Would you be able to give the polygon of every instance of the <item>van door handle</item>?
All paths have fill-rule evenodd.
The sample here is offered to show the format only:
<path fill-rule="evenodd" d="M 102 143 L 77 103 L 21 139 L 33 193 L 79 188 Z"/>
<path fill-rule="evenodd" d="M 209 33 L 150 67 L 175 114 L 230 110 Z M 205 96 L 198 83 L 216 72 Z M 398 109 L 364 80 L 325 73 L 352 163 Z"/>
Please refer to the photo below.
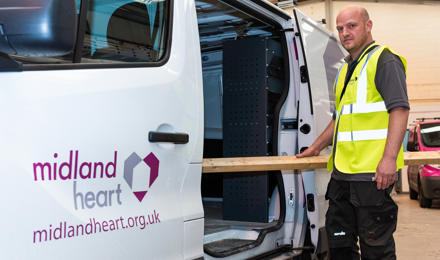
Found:
<path fill-rule="evenodd" d="M 185 133 L 178 133 L 164 132 L 160 132 L 150 131 L 148 136 L 149 142 L 154 142 L 152 143 L 159 142 L 169 142 L 177 144 L 185 144 L 189 142 L 189 135 Z"/>

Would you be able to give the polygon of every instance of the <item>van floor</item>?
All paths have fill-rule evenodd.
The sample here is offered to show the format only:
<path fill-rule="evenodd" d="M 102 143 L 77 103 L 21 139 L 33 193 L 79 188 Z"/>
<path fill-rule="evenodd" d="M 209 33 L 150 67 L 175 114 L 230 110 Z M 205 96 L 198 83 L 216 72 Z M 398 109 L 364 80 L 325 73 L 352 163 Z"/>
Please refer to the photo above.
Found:
<path fill-rule="evenodd" d="M 246 230 L 259 231 L 263 229 L 269 228 L 276 225 L 278 221 L 268 222 L 270 223 L 249 222 L 241 221 L 223 220 L 223 215 L 222 202 L 214 201 L 203 201 L 204 212 L 205 216 L 205 225 L 204 234 L 206 235 L 226 230 L 233 229 Z"/>

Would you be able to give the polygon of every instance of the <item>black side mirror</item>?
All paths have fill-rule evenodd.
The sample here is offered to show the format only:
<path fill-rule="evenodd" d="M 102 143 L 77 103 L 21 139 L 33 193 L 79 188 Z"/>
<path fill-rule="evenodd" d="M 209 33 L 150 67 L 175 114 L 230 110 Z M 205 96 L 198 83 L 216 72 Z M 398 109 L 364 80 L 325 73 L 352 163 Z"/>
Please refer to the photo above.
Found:
<path fill-rule="evenodd" d="M 45 56 L 60 56 L 68 53 L 72 51 L 75 42 L 76 30 L 76 5 L 75 0 L 0 0 L 0 53 L 32 57 Z"/>

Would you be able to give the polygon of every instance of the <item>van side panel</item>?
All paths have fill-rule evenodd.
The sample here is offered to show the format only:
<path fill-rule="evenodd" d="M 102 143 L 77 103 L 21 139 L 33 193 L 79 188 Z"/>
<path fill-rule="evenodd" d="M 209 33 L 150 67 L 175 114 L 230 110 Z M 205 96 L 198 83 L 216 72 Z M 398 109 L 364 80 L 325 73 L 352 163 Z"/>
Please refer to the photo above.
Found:
<path fill-rule="evenodd" d="M 198 226 L 197 230 L 203 230 L 203 213 L 199 189 L 188 194 L 188 190 L 200 185 L 203 125 L 201 71 L 200 52 L 198 47 L 193 0 L 173 1 L 175 10 L 171 57 L 165 65 L 158 67 L 117 68 L 27 71 L 21 72 L 0 72 L 2 87 L 0 91 L 1 108 L 0 116 L 4 126 L 0 129 L 1 159 L 0 170 L 2 174 L 4 186 L 0 191 L 0 227 L 1 259 L 183 259 L 187 251 L 201 255 L 202 244 L 184 251 L 184 221 L 197 220 L 190 225 Z M 154 143 L 148 141 L 150 131 L 187 133 L 189 137 L 188 144 Z M 184 204 L 191 201 L 194 207 L 186 208 Z M 197 231 L 200 237 L 204 232 Z"/>

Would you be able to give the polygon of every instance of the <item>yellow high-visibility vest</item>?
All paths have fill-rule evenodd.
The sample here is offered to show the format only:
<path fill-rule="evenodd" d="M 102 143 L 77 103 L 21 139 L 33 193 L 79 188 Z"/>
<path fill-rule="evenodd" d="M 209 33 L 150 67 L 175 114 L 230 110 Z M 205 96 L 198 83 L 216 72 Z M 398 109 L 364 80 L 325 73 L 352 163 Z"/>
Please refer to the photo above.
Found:
<path fill-rule="evenodd" d="M 407 63 L 405 59 L 399 55 L 393 52 L 386 46 L 381 46 L 375 45 L 374 49 L 366 53 L 367 49 L 360 55 L 361 59 L 355 69 L 347 85 L 344 96 L 340 99 L 344 84 L 348 68 L 348 63 L 346 63 L 340 68 L 334 84 L 336 118 L 334 131 L 332 152 L 326 168 L 330 171 L 335 167 L 339 171 L 346 174 L 367 173 L 374 173 L 383 155 L 388 131 L 389 115 L 382 97 L 376 88 L 375 79 L 377 68 L 378 60 L 383 50 L 387 49 L 399 57 L 404 65 L 406 74 Z M 397 159 L 397 167 L 396 171 L 404 167 L 403 152 L 403 147 L 401 146 Z"/>

